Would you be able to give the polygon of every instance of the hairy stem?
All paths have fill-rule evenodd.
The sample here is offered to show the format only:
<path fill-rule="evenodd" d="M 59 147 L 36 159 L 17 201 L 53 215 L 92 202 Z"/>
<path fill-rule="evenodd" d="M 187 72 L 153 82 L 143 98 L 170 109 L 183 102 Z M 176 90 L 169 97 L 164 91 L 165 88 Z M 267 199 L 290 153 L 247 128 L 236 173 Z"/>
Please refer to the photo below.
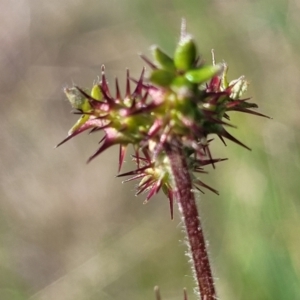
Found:
<path fill-rule="evenodd" d="M 198 286 L 201 298 L 201 300 L 213 300 L 217 299 L 210 265 L 204 236 L 197 208 L 194 194 L 192 191 L 192 183 L 186 160 L 183 152 L 181 148 L 176 146 L 167 145 L 165 148 L 166 153 L 169 158 L 173 175 L 175 186 L 175 193 L 184 223 L 188 241 L 190 254 L 194 271 L 194 276 Z"/>

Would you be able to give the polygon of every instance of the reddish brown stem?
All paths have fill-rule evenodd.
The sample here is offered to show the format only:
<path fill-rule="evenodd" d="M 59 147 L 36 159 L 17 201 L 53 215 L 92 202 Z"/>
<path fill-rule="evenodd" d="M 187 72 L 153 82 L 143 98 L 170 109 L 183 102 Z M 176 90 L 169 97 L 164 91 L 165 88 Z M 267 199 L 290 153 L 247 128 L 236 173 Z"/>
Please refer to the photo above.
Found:
<path fill-rule="evenodd" d="M 192 191 L 192 183 L 190 174 L 184 154 L 180 147 L 167 145 L 165 146 L 165 150 L 170 161 L 172 171 L 174 179 L 175 189 L 175 193 L 184 223 L 188 241 L 190 254 L 194 270 L 194 275 L 199 289 L 201 300 L 213 300 L 217 299 L 210 265 L 204 236 L 197 208 L 194 194 Z"/>

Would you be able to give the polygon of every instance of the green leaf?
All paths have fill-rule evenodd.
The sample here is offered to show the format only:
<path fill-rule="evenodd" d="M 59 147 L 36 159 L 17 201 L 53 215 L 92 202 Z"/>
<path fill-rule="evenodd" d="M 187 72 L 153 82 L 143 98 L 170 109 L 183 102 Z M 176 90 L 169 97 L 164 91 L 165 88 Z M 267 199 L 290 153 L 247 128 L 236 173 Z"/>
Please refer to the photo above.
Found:
<path fill-rule="evenodd" d="M 198 69 L 192 70 L 185 73 L 185 78 L 189 80 L 192 83 L 200 84 L 205 82 L 209 80 L 216 75 L 220 74 L 223 70 L 224 69 L 223 64 L 218 64 L 216 65 L 211 65 L 202 67 Z"/>
<path fill-rule="evenodd" d="M 181 71 L 187 71 L 194 66 L 195 61 L 196 59 L 197 51 L 196 46 L 193 40 L 190 36 L 187 36 L 181 40 L 178 45 L 175 51 L 174 58 L 174 63 L 176 68 Z"/>
<path fill-rule="evenodd" d="M 168 71 L 164 70 L 153 70 L 150 76 L 150 80 L 151 82 L 160 86 L 165 87 L 169 86 L 170 84 L 173 80 L 175 76 L 175 75 Z"/>
<path fill-rule="evenodd" d="M 172 85 L 172 89 L 176 90 L 184 88 L 188 89 L 192 89 L 193 87 L 193 85 L 183 76 L 177 76 L 172 82 L 171 87 Z"/>
<path fill-rule="evenodd" d="M 162 69 L 172 72 L 175 72 L 176 70 L 173 59 L 166 54 L 159 48 L 156 46 L 152 46 L 153 58 L 154 56 L 155 62 L 157 62 Z"/>

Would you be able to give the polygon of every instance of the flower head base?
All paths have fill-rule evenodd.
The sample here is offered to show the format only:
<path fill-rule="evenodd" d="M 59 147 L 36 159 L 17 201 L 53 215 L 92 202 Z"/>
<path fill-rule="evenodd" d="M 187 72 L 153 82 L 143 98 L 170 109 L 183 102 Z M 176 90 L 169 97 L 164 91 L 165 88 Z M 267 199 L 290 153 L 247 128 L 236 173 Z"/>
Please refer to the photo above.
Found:
<path fill-rule="evenodd" d="M 154 63 L 145 57 L 141 56 L 151 69 L 149 76 L 145 79 L 143 70 L 138 81 L 131 79 L 127 70 L 126 95 L 122 98 L 117 79 L 115 83 L 116 87 L 116 94 L 112 97 L 105 75 L 105 70 L 103 65 L 101 81 L 95 84 L 90 92 L 76 86 L 63 90 L 76 112 L 82 116 L 70 130 L 68 135 L 58 146 L 87 129 L 93 132 L 100 130 L 104 132 L 104 137 L 99 148 L 89 159 L 91 160 L 110 147 L 116 144 L 120 146 L 119 167 L 120 171 L 128 144 L 133 146 L 135 153 L 133 157 L 137 167 L 132 171 L 118 176 L 132 175 L 127 181 L 135 179 L 141 179 L 137 189 L 137 194 L 148 192 L 146 202 L 161 189 L 169 198 L 171 210 L 173 216 L 173 205 L 174 191 L 170 166 L 165 150 L 168 145 L 179 147 L 183 150 L 195 188 L 200 190 L 202 186 L 216 193 L 217 191 L 207 186 L 193 174 L 198 173 L 203 173 L 203 166 L 210 164 L 214 167 L 215 163 L 223 159 L 213 159 L 209 147 L 212 140 L 208 137 L 215 133 L 224 143 L 226 138 L 248 149 L 248 147 L 228 133 L 225 127 L 235 127 L 229 123 L 229 111 L 236 111 L 265 116 L 253 110 L 258 105 L 248 102 L 250 98 L 241 98 L 246 89 L 248 84 L 243 76 L 228 83 L 227 76 L 228 67 L 224 63 L 216 64 L 213 56 L 213 65 L 206 65 L 199 56 L 195 43 L 191 36 L 183 33 L 172 58 L 156 46 L 152 48 Z M 135 89 L 131 92 L 130 81 L 135 81 Z"/>

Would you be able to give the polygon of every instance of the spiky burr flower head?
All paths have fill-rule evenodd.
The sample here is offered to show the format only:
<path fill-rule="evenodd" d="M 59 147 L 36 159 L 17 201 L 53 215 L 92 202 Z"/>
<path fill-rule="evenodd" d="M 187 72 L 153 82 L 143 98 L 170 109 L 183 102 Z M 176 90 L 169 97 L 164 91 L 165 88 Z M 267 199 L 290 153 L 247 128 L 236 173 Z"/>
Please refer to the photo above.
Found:
<path fill-rule="evenodd" d="M 127 71 L 126 89 L 125 96 L 122 98 L 117 78 L 115 84 L 116 94 L 112 97 L 105 75 L 105 69 L 103 65 L 101 80 L 93 86 L 90 92 L 76 86 L 63 90 L 72 106 L 81 117 L 71 129 L 67 137 L 59 145 L 86 130 L 97 131 L 101 129 L 104 133 L 104 137 L 98 150 L 90 157 L 89 161 L 113 145 L 120 144 L 119 165 L 120 172 L 127 146 L 131 144 L 136 152 L 133 158 L 137 166 L 136 170 L 118 176 L 133 175 L 132 179 L 142 179 L 137 188 L 137 194 L 148 190 L 147 201 L 162 188 L 170 200 L 171 210 L 174 196 L 169 163 L 164 151 L 166 145 L 171 144 L 183 149 L 196 188 L 205 187 L 217 193 L 214 189 L 210 188 L 197 178 L 194 173 L 203 173 L 203 167 L 208 164 L 213 165 L 222 159 L 213 159 L 209 149 L 210 135 L 215 134 L 225 143 L 224 138 L 232 141 L 248 149 L 249 148 L 232 136 L 225 128 L 230 126 L 228 112 L 236 111 L 264 116 L 252 110 L 258 106 L 248 102 L 249 98 L 241 98 L 246 89 L 248 84 L 243 76 L 235 80 L 228 82 L 227 77 L 228 66 L 224 63 L 216 64 L 213 56 L 213 64 L 205 64 L 198 53 L 196 45 L 192 37 L 183 32 L 172 58 L 156 46 L 152 47 L 154 62 L 142 55 L 142 59 L 150 66 L 150 74 L 145 79 L 143 70 L 138 81 L 132 79 Z M 130 81 L 135 81 L 135 89 L 131 91 Z"/>

